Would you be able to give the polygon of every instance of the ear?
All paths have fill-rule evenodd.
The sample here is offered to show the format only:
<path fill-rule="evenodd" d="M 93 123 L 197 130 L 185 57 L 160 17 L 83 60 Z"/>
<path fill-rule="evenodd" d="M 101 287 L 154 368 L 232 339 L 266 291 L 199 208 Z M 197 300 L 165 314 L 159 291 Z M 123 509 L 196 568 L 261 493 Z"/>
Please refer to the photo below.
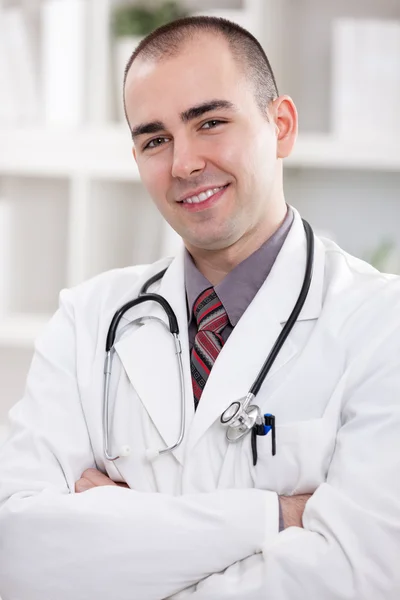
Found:
<path fill-rule="evenodd" d="M 292 99 L 288 96 L 281 96 L 273 101 L 270 107 L 270 111 L 271 117 L 275 123 L 277 136 L 277 158 L 285 158 L 290 155 L 294 146 L 298 132 L 298 116 L 296 107 Z"/>

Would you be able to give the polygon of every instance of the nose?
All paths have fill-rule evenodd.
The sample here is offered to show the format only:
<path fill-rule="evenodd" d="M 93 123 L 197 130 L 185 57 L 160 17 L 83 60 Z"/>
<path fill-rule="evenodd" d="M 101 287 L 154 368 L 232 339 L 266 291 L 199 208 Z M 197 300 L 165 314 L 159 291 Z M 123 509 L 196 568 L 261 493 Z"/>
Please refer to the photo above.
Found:
<path fill-rule="evenodd" d="M 171 173 L 174 178 L 186 179 L 197 176 L 203 171 L 206 165 L 206 162 L 204 158 L 199 152 L 194 141 L 191 141 L 186 138 L 176 139 L 175 137 L 173 151 L 173 159 Z"/>

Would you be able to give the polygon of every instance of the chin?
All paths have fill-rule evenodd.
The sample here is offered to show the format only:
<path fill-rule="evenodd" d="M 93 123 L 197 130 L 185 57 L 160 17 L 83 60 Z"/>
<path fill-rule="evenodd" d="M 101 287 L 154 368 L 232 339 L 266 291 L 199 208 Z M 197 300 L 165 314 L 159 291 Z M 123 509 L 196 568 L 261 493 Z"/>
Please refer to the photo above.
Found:
<path fill-rule="evenodd" d="M 231 246 L 241 237 L 241 233 L 234 227 L 226 227 L 227 223 L 226 222 L 218 227 L 209 228 L 207 232 L 206 227 L 204 227 L 203 231 L 188 230 L 180 234 L 183 239 L 191 247 L 209 251 L 215 251 L 222 250 Z"/>
<path fill-rule="evenodd" d="M 229 247 L 235 243 L 236 239 L 226 238 L 219 236 L 218 237 L 197 239 L 188 240 L 189 245 L 197 248 L 202 250 L 211 251 L 217 251 L 225 249 Z"/>

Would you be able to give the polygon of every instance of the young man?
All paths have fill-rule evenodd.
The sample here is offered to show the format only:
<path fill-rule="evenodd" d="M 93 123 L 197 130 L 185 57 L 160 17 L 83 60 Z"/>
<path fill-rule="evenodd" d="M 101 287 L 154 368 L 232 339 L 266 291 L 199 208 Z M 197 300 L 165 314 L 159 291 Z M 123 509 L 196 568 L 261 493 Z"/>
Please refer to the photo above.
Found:
<path fill-rule="evenodd" d="M 125 84 L 126 115 L 134 142 L 133 152 L 143 182 L 161 213 L 185 241 L 180 255 L 140 270 L 134 267 L 107 273 L 61 295 L 61 307 L 38 342 L 24 398 L 11 412 L 12 434 L 0 453 L 0 591 L 7 600 L 160 599 L 164 598 L 290 600 L 302 598 L 336 600 L 348 598 L 398 600 L 400 544 L 399 468 L 400 464 L 400 282 L 355 259 L 327 240 L 315 239 L 311 285 L 300 314 L 254 401 L 262 412 L 275 415 L 277 452 L 272 452 L 272 432 L 258 438 L 256 462 L 251 435 L 229 444 L 219 417 L 232 401 L 245 397 L 299 297 L 306 267 L 307 245 L 301 217 L 284 202 L 281 161 L 291 153 L 297 135 L 297 115 L 292 99 L 278 94 L 270 65 L 257 41 L 235 25 L 215 19 L 201 18 L 180 21 L 155 31 L 138 47 L 127 68 Z M 181 390 L 174 348 L 166 328 L 155 319 L 132 323 L 143 315 L 167 319 L 157 305 L 139 305 L 124 315 L 117 338 L 110 389 L 110 428 L 103 421 L 104 349 L 111 318 L 124 303 L 137 297 L 145 281 L 166 269 L 165 275 L 149 288 L 167 300 L 176 314 L 181 338 L 184 383 Z M 150 462 L 148 449 L 173 446 L 180 433 L 182 391 L 185 399 L 183 443 Z M 114 460 L 104 458 L 104 430 L 109 434 L 109 451 L 120 456 Z M 117 450 L 128 443 L 131 452 Z"/>

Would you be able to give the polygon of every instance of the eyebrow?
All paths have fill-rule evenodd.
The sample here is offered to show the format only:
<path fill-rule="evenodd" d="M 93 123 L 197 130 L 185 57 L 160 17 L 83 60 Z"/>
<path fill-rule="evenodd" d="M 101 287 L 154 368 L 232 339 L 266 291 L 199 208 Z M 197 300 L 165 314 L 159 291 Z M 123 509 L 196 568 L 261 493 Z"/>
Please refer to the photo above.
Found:
<path fill-rule="evenodd" d="M 180 118 L 183 123 L 187 123 L 202 116 L 207 113 L 216 110 L 227 110 L 236 111 L 237 109 L 234 104 L 226 100 L 212 100 L 200 104 L 190 108 L 180 114 Z M 132 136 L 133 139 L 141 135 L 158 133 L 167 129 L 163 122 L 159 121 L 152 121 L 154 122 L 143 123 L 136 126 L 131 130 Z"/>

